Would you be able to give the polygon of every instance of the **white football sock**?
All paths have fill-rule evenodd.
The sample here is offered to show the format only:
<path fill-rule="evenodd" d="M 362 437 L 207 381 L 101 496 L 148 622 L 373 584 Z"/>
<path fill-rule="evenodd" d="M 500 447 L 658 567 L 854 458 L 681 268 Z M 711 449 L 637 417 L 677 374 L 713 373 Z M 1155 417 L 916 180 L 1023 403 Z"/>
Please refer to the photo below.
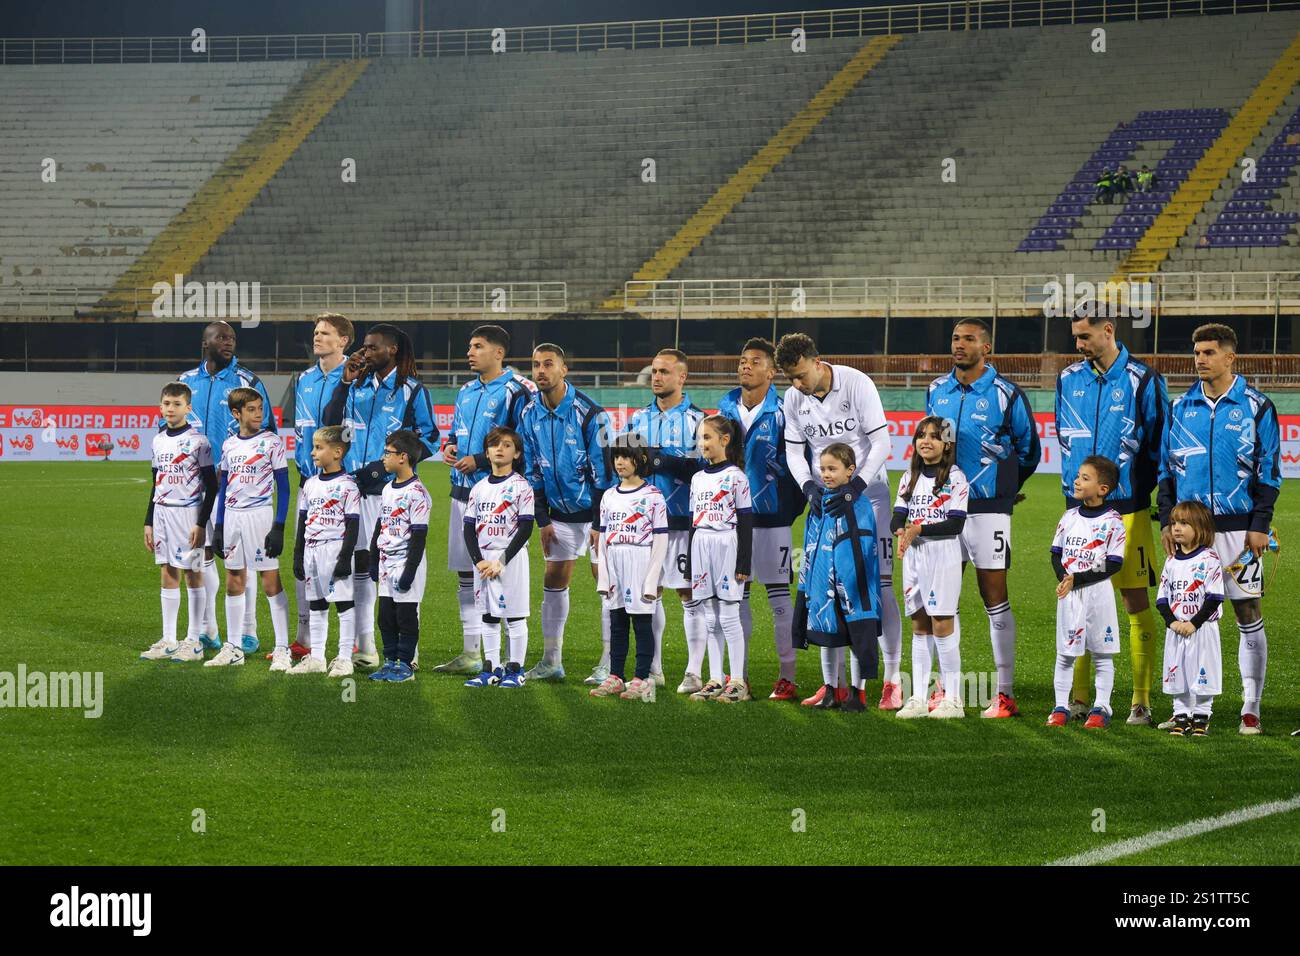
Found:
<path fill-rule="evenodd" d="M 357 609 L 354 605 L 351 609 L 338 611 L 339 627 L 339 640 L 338 657 L 345 661 L 351 661 L 353 657 L 353 648 L 356 643 L 356 633 Z"/>
<path fill-rule="evenodd" d="M 282 590 L 278 593 L 268 597 L 268 603 L 270 607 L 276 649 L 287 649 L 289 644 L 288 635 L 288 598 L 287 591 Z"/>
<path fill-rule="evenodd" d="M 356 638 L 355 643 L 361 653 L 375 653 L 374 629 L 375 623 L 374 611 L 377 587 L 367 573 L 353 575 L 353 590 L 355 630 Z"/>
<path fill-rule="evenodd" d="M 1057 654 L 1054 675 L 1055 707 L 1069 709 L 1071 701 L 1071 693 L 1073 682 L 1073 675 L 1076 658 L 1071 656 Z"/>
<path fill-rule="evenodd" d="M 241 646 L 240 642 L 243 623 L 247 592 L 236 595 L 231 595 L 228 589 L 225 598 L 226 637 L 227 643 L 233 643 L 237 647 Z"/>
<path fill-rule="evenodd" d="M 326 648 L 328 636 L 328 608 L 324 610 L 309 610 L 309 617 L 311 648 L 311 656 L 323 662 L 326 660 Z"/>
<path fill-rule="evenodd" d="M 602 602 L 601 618 L 602 634 L 602 651 L 597 667 L 606 669 L 610 667 L 611 658 L 610 654 L 611 640 L 610 610 L 604 607 Z"/>
<path fill-rule="evenodd" d="M 294 579 L 296 604 L 297 612 L 297 628 L 294 642 L 309 647 L 311 642 L 310 627 L 310 609 L 306 591 L 306 582 Z"/>
<path fill-rule="evenodd" d="M 1111 698 L 1115 674 L 1114 658 L 1110 655 L 1094 655 L 1094 666 L 1096 677 L 1096 697 L 1093 708 L 1101 708 L 1111 714 Z"/>
<path fill-rule="evenodd" d="M 962 679 L 960 657 L 960 636 L 955 632 L 947 637 L 934 637 L 938 650 L 939 669 L 944 685 L 946 697 L 962 703 Z"/>
<path fill-rule="evenodd" d="M 912 671 L 911 675 L 912 687 L 911 695 L 926 700 L 929 694 L 929 686 L 933 663 L 932 643 L 934 638 L 929 633 L 917 632 L 914 628 L 911 644 Z"/>
<path fill-rule="evenodd" d="M 793 682 L 796 674 L 797 653 L 794 648 L 792 642 L 793 613 L 789 587 L 785 585 L 769 585 L 766 590 L 773 617 L 774 637 L 779 664 L 779 676 Z"/>
<path fill-rule="evenodd" d="M 528 626 L 527 617 L 516 620 L 506 622 L 509 648 L 509 655 L 507 663 L 517 663 L 522 667 L 526 659 L 528 640 Z"/>
<path fill-rule="evenodd" d="M 992 649 L 997 676 L 997 692 L 1013 696 L 1013 687 L 1016 640 L 1016 624 L 1008 601 L 992 607 L 986 607 L 986 613 L 989 620 Z"/>
<path fill-rule="evenodd" d="M 724 639 L 730 664 L 731 678 L 746 681 L 746 640 L 741 626 L 739 603 L 719 600 L 715 599 L 718 636 Z"/>
<path fill-rule="evenodd" d="M 463 652 L 467 655 L 478 655 L 481 644 L 481 634 L 485 627 L 481 620 L 481 613 L 475 605 L 473 580 L 473 575 L 458 575 L 457 599 L 463 632 Z"/>
<path fill-rule="evenodd" d="M 745 588 L 744 595 L 739 605 L 739 616 L 742 630 L 747 640 L 751 637 L 753 624 L 752 615 L 752 611 L 750 605 L 750 585 L 747 583 Z"/>
<path fill-rule="evenodd" d="M 651 674 L 658 674 L 663 672 L 662 656 L 663 640 L 666 624 L 666 616 L 663 605 L 662 599 L 656 599 L 652 616 L 652 630 L 654 641 L 654 654 L 651 669 Z"/>
<path fill-rule="evenodd" d="M 850 647 L 849 655 L 850 685 L 854 690 L 865 690 L 866 678 L 862 676 L 861 669 L 861 665 L 858 657 L 854 651 Z"/>
<path fill-rule="evenodd" d="M 206 616 L 206 588 L 202 586 L 196 588 L 187 588 L 188 605 L 187 610 L 187 639 L 191 638 L 198 639 L 204 632 Z M 217 633 L 215 626 L 211 633 Z"/>
<path fill-rule="evenodd" d="M 1195 705 L 1196 695 L 1190 692 L 1175 695 L 1173 699 L 1173 712 L 1175 716 L 1185 716 L 1190 717 L 1193 711 Z"/>
<path fill-rule="evenodd" d="M 162 637 L 164 641 L 175 644 L 177 640 L 177 627 L 180 605 L 180 588 L 161 588 L 160 592 L 162 616 Z"/>
<path fill-rule="evenodd" d="M 1243 689 L 1243 701 L 1241 713 L 1259 715 L 1266 671 L 1267 643 L 1263 618 L 1257 622 L 1240 626 L 1239 652 L 1238 657 Z"/>
<path fill-rule="evenodd" d="M 696 613 L 703 616 L 709 672 L 709 679 L 725 683 L 725 635 L 720 618 L 720 601 L 714 597 L 701 601 Z"/>
<path fill-rule="evenodd" d="M 238 636 L 257 636 L 257 599 L 259 591 L 259 574 L 250 567 L 246 573 L 247 579 L 245 594 L 244 611 Z"/>
<path fill-rule="evenodd" d="M 902 622 L 896 596 L 892 590 L 892 579 L 881 579 L 880 584 L 880 602 L 881 634 L 879 640 L 884 681 L 890 683 L 899 684 L 901 672 L 902 644 Z"/>
<path fill-rule="evenodd" d="M 199 620 L 199 632 L 215 635 L 219 634 L 216 613 L 216 600 L 219 589 L 220 580 L 215 559 L 204 559 L 202 570 L 205 599 L 200 606 L 203 613 Z"/>
<path fill-rule="evenodd" d="M 1198 716 L 1204 716 L 1208 718 L 1212 713 L 1213 696 L 1201 695 L 1194 695 L 1193 713 Z"/>
<path fill-rule="evenodd" d="M 820 657 L 824 684 L 828 684 L 833 688 L 838 687 L 843 665 L 843 648 L 836 648 L 820 647 Z"/>
<path fill-rule="evenodd" d="M 500 623 L 491 624 L 484 622 L 481 639 L 485 670 L 490 666 L 494 669 L 502 666 L 501 653 L 501 638 Z"/>
<path fill-rule="evenodd" d="M 544 588 L 541 609 L 541 619 L 544 647 L 542 662 L 557 666 L 562 664 L 562 652 L 564 632 L 570 606 L 569 588 Z M 523 663 L 522 659 L 515 658 L 516 662 Z"/>
<path fill-rule="evenodd" d="M 709 633 L 708 620 L 701 601 L 695 600 L 688 600 L 683 603 L 683 621 L 688 653 L 686 673 L 702 674 Z"/>

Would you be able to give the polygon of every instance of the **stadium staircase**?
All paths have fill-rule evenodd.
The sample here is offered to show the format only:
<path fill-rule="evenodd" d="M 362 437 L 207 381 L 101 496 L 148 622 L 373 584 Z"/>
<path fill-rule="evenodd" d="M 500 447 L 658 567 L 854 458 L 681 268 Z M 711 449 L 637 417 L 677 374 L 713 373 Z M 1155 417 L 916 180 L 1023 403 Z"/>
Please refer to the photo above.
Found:
<path fill-rule="evenodd" d="M 1203 156 L 1158 217 L 1112 276 L 1112 281 L 1122 281 L 1134 273 L 1149 273 L 1158 271 L 1223 180 L 1238 167 L 1238 162 L 1281 106 L 1290 96 L 1300 75 L 1300 34 L 1298 34 L 1238 111 L 1220 137 Z"/>
<path fill-rule="evenodd" d="M 123 275 L 99 304 L 99 310 L 114 313 L 138 309 L 137 290 L 147 290 L 157 281 L 171 282 L 176 274 L 188 274 L 216 240 L 233 224 L 305 139 L 366 70 L 369 60 L 321 61 L 310 66 L 293 89 L 264 118 Z M 224 279 L 253 281 L 253 276 L 233 275 Z"/>
<path fill-rule="evenodd" d="M 812 131 L 830 112 L 901 40 L 902 36 L 891 35 L 873 38 L 774 136 L 770 139 L 705 202 L 687 221 L 632 277 L 634 281 L 652 281 L 666 278 L 681 261 L 784 159 L 809 136 Z M 616 310 L 635 307 L 636 301 L 618 294 L 602 304 L 601 309 Z"/>

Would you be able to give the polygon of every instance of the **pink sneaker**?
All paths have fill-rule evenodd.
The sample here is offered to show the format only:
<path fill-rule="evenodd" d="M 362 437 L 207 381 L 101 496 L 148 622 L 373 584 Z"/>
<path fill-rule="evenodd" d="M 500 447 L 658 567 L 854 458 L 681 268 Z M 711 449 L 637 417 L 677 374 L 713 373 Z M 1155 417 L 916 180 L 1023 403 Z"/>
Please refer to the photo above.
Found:
<path fill-rule="evenodd" d="M 877 708 L 882 711 L 895 711 L 901 709 L 902 705 L 901 689 L 899 685 L 891 682 L 885 682 L 882 688 L 882 694 Z"/>

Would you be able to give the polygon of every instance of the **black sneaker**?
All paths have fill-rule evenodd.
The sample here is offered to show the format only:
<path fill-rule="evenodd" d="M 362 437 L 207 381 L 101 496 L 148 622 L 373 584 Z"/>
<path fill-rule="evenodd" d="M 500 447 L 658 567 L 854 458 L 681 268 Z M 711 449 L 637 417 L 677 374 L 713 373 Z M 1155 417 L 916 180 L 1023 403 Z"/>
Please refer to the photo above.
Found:
<path fill-rule="evenodd" d="M 838 709 L 840 705 L 835 696 L 835 688 L 828 684 L 823 686 L 823 692 L 821 701 L 813 706 L 819 709 Z"/>
<path fill-rule="evenodd" d="M 1192 719 L 1186 715 L 1175 715 L 1172 720 L 1168 733 L 1174 736 L 1187 736 L 1192 726 Z"/>
<path fill-rule="evenodd" d="M 1194 715 L 1191 721 L 1191 736 L 1198 737 L 1203 737 L 1208 736 L 1209 715 Z"/>
<path fill-rule="evenodd" d="M 854 713 L 864 712 L 867 708 L 865 701 L 863 700 L 864 692 L 852 687 L 850 687 L 847 699 L 839 707 L 844 711 Z"/>

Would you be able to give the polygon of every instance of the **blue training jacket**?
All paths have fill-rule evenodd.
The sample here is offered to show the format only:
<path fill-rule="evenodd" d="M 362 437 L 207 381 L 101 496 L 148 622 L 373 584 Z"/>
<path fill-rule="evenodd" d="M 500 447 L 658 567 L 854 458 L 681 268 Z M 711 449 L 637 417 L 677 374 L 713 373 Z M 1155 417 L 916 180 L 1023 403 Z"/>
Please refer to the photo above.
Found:
<path fill-rule="evenodd" d="M 547 407 L 540 392 L 533 394 L 521 412 L 519 430 L 524 440 L 528 480 L 535 493 L 535 512 L 538 527 L 546 527 L 553 520 L 576 523 L 598 520 L 600 496 L 612 483 L 607 451 L 610 432 L 608 416 L 603 407 L 567 382 L 565 395 L 554 410 Z"/>
<path fill-rule="evenodd" d="M 1279 424 L 1275 407 L 1264 394 L 1249 386 L 1244 377 L 1237 375 L 1229 389 L 1212 405 L 1204 395 L 1203 383 L 1197 382 L 1173 403 L 1162 442 L 1159 503 L 1161 527 L 1168 525 L 1170 509 L 1181 500 L 1196 500 L 1212 510 L 1218 531 L 1268 531 L 1281 485 Z"/>
<path fill-rule="evenodd" d="M 277 431 L 271 402 L 265 386 L 257 375 L 238 364 L 237 356 L 232 356 L 230 363 L 213 375 L 208 374 L 206 360 L 197 367 L 180 375 L 178 380 L 190 387 L 192 409 L 187 421 L 209 439 L 212 449 L 214 467 L 219 466 L 223 446 L 227 438 L 238 433 L 239 427 L 227 403 L 229 392 L 238 387 L 254 388 L 261 394 L 263 401 L 263 427 L 273 432 Z M 166 427 L 159 418 L 160 427 Z"/>
<path fill-rule="evenodd" d="M 680 402 L 666 411 L 660 410 L 655 400 L 634 412 L 629 420 L 626 431 L 639 435 L 645 446 L 660 452 L 652 460 L 653 473 L 646 479 L 659 488 L 665 499 L 669 530 L 689 530 L 691 526 L 690 482 L 694 472 L 704 465 L 698 454 L 697 430 L 706 413 L 692 403 L 687 393 L 683 392 Z"/>
<path fill-rule="evenodd" d="M 874 510 L 863 479 L 857 475 L 841 488 L 823 490 L 820 515 L 809 514 L 805 522 L 804 556 L 799 577 L 795 624 L 795 646 L 806 647 L 809 643 L 829 647 L 851 645 L 862 666 L 864 676 L 874 677 L 876 673 L 881 599 Z M 840 514 L 833 513 L 838 504 Z"/>
<path fill-rule="evenodd" d="M 787 463 L 784 437 L 785 421 L 782 398 L 774 386 L 769 386 L 762 408 L 744 438 L 744 470 L 750 485 L 755 527 L 790 527 L 803 509 L 806 500 L 790 474 Z M 735 388 L 720 398 L 718 413 L 739 423 L 742 388 Z"/>
<path fill-rule="evenodd" d="M 485 453 L 485 440 L 488 432 L 500 425 L 519 431 L 520 417 L 535 388 L 532 383 L 509 366 L 505 366 L 500 376 L 485 384 L 477 375 L 460 387 L 455 402 L 452 425 L 448 444 L 455 447 L 459 456 L 474 455 L 478 467 L 472 475 L 466 475 L 455 469 L 451 469 L 451 497 L 463 501 L 468 501 L 472 486 L 490 473 L 490 466 Z M 527 471 L 527 459 L 525 450 L 525 475 Z"/>
<path fill-rule="evenodd" d="M 966 387 L 957 379 L 955 370 L 931 382 L 927 395 L 926 413 L 953 422 L 956 443 L 956 463 L 969 480 L 970 494 L 968 512 L 1012 514 L 1016 496 L 1027 479 L 1035 472 L 1041 461 L 1041 445 L 1027 397 L 1021 388 L 1000 375 L 990 364 L 975 382 Z"/>
<path fill-rule="evenodd" d="M 387 436 L 398 429 L 413 431 L 427 450 L 421 460 L 435 453 L 439 446 L 439 434 L 430 397 L 425 386 L 413 377 L 398 382 L 396 367 L 380 381 L 375 373 L 370 373 L 348 385 L 340 379 L 325 410 L 323 424 L 344 426 L 352 429 L 351 444 L 342 464 L 345 471 L 356 473 L 366 469 L 369 473 L 369 479 L 358 479 L 363 494 L 376 494 L 383 490 L 381 485 L 394 478 L 380 467 Z"/>
<path fill-rule="evenodd" d="M 316 429 L 325 424 L 324 413 L 341 379 L 346 362 L 342 362 L 327 375 L 322 372 L 319 362 L 312 365 L 296 379 L 294 405 L 295 463 L 302 481 L 317 474 L 317 468 L 311 458 L 313 436 Z"/>
<path fill-rule="evenodd" d="M 1058 378 L 1055 403 L 1056 426 L 1060 448 L 1062 488 L 1069 508 L 1080 504 L 1072 496 L 1073 481 L 1083 460 L 1090 455 L 1103 455 L 1119 467 L 1119 486 L 1107 497 L 1107 503 L 1121 514 L 1133 513 L 1150 507 L 1151 494 L 1157 485 L 1161 439 L 1169 402 L 1163 377 L 1148 365 L 1133 358 L 1123 344 L 1115 361 L 1105 373 L 1099 373 L 1089 361 L 1079 361 L 1063 369 Z"/>

